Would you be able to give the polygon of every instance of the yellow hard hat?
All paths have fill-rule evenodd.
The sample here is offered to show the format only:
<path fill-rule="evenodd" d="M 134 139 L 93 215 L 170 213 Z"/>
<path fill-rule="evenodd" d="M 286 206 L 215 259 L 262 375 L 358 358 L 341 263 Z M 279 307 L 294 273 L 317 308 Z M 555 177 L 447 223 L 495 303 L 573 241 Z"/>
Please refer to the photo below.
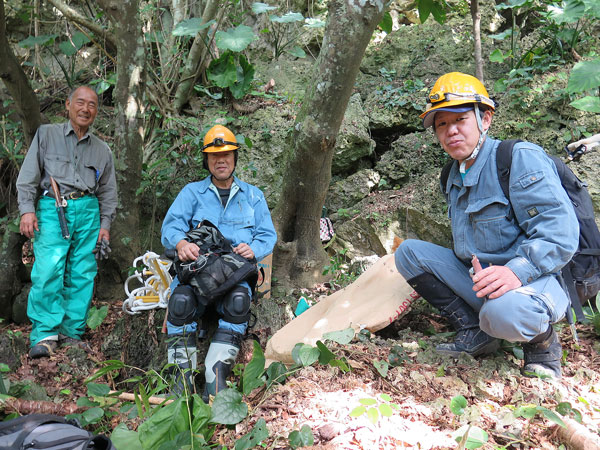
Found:
<path fill-rule="evenodd" d="M 203 143 L 202 152 L 208 153 L 225 152 L 239 149 L 240 145 L 238 144 L 234 134 L 227 128 L 221 125 L 215 125 L 205 135 Z"/>
<path fill-rule="evenodd" d="M 434 116 L 437 111 L 449 111 L 462 112 L 472 109 L 472 104 L 478 104 L 485 105 L 491 109 L 492 113 L 496 110 L 494 101 L 490 99 L 487 91 L 479 79 L 470 75 L 458 72 L 452 72 L 441 76 L 435 83 L 428 96 L 428 101 L 426 109 L 420 116 L 423 120 L 423 124 L 425 128 L 430 127 L 433 123 Z"/>

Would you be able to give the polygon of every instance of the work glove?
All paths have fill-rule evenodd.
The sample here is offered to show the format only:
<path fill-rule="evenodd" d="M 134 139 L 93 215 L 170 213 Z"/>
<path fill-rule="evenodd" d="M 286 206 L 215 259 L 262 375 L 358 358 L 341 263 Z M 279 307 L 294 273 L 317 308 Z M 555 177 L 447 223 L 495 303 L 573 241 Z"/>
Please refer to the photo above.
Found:
<path fill-rule="evenodd" d="M 97 243 L 95 249 L 94 248 L 93 252 L 95 255 L 96 260 L 108 259 L 108 255 L 111 251 L 110 246 L 109 248 L 109 243 L 105 238 L 101 238 L 103 239 Z"/>

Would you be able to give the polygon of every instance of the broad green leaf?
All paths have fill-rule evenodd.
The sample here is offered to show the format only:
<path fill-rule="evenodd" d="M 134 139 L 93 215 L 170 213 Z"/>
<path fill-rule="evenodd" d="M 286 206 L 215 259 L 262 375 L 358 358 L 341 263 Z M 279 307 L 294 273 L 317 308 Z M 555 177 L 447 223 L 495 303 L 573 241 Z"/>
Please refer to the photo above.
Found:
<path fill-rule="evenodd" d="M 211 62 L 207 71 L 207 75 L 209 80 L 215 83 L 216 86 L 224 89 L 234 85 L 237 80 L 237 68 L 234 59 L 234 53 L 227 51 L 222 54 L 219 58 Z"/>
<path fill-rule="evenodd" d="M 532 419 L 537 414 L 538 410 L 537 406 L 529 405 L 525 406 L 522 406 L 516 409 L 513 414 L 517 417 L 523 417 L 527 419 Z"/>
<path fill-rule="evenodd" d="M 586 15 L 596 18 L 600 18 L 600 3 L 596 0 L 583 0 L 586 6 Z"/>
<path fill-rule="evenodd" d="M 128 429 L 124 423 L 120 423 L 113 431 L 110 437 L 113 444 L 117 449 L 138 450 L 143 450 L 143 449 L 138 436 L 138 432 Z"/>
<path fill-rule="evenodd" d="M 545 418 L 555 423 L 564 428 L 566 428 L 566 425 L 562 419 L 553 411 L 547 408 L 539 406 L 537 409 L 542 413 Z"/>
<path fill-rule="evenodd" d="M 243 389 L 243 393 L 247 395 L 256 388 L 263 385 L 265 382 L 263 378 L 263 375 L 265 367 L 265 357 L 260 345 L 257 341 L 253 341 L 253 355 L 251 360 L 245 367 L 242 378 Z"/>
<path fill-rule="evenodd" d="M 235 390 L 230 388 L 227 388 L 217 393 L 212 405 L 212 413 L 211 422 L 226 425 L 233 425 L 242 421 L 248 414 L 248 405 L 242 401 L 242 394 Z"/>
<path fill-rule="evenodd" d="M 267 5 L 269 4 L 258 2 L 254 2 L 251 7 L 252 11 L 256 14 L 260 14 L 264 13 L 268 11 L 276 10 L 277 8 L 278 7 Z"/>
<path fill-rule="evenodd" d="M 98 407 L 94 407 L 89 409 L 88 409 L 83 412 L 82 417 L 86 423 L 87 424 L 91 424 L 96 423 L 101 420 L 104 415 L 104 411 L 102 408 Z"/>
<path fill-rule="evenodd" d="M 489 437 L 487 432 L 476 426 L 464 425 L 457 430 L 452 434 L 456 442 L 463 443 L 465 449 L 475 449 L 481 447 L 488 441 Z"/>
<path fill-rule="evenodd" d="M 513 30 L 509 28 L 503 32 L 496 34 L 490 35 L 489 37 L 493 39 L 499 40 L 503 40 L 506 38 L 511 36 L 513 32 Z"/>
<path fill-rule="evenodd" d="M 346 373 L 350 371 L 350 369 L 344 358 L 340 359 L 335 359 L 331 360 L 328 364 L 332 367 L 337 367 L 344 373 Z"/>
<path fill-rule="evenodd" d="M 327 365 L 330 361 L 336 358 L 335 354 L 330 351 L 321 341 L 317 341 L 316 345 L 320 352 L 319 359 L 319 363 L 323 365 Z"/>
<path fill-rule="evenodd" d="M 596 97 L 587 96 L 580 99 L 574 101 L 570 103 L 571 106 L 577 109 L 582 111 L 600 114 L 600 98 Z M 600 324 L 596 327 L 597 318 L 600 319 L 600 316 L 594 316 L 594 326 L 596 330 L 600 333 Z"/>
<path fill-rule="evenodd" d="M 216 21 L 212 20 L 203 24 L 201 18 L 191 18 L 182 21 L 178 23 L 172 31 L 172 35 L 177 36 L 195 36 L 200 31 L 212 25 Z"/>
<path fill-rule="evenodd" d="M 389 402 L 391 402 L 392 399 L 390 395 L 385 393 L 381 393 L 383 394 L 380 394 L 380 398 L 384 401 Z"/>
<path fill-rule="evenodd" d="M 379 407 L 379 411 L 382 416 L 387 417 L 391 417 L 393 414 L 393 410 L 390 405 L 386 404 L 380 404 Z"/>
<path fill-rule="evenodd" d="M 282 383 L 286 380 L 287 376 L 288 369 L 283 363 L 279 362 L 274 362 L 270 364 L 266 371 L 267 377 L 267 385 L 269 386 L 274 383 Z"/>
<path fill-rule="evenodd" d="M 279 23 L 291 23 L 295 22 L 304 21 L 304 17 L 302 14 L 293 12 L 289 12 L 282 16 L 279 16 L 271 15 L 270 18 L 271 21 Z"/>
<path fill-rule="evenodd" d="M 549 17 L 558 24 L 569 24 L 574 23 L 583 18 L 586 7 L 582 1 L 578 0 L 568 0 L 563 2 L 559 5 L 548 5 Z"/>
<path fill-rule="evenodd" d="M 319 349 L 306 344 L 299 343 L 294 346 L 292 353 L 292 357 L 296 363 L 301 365 L 305 367 L 309 366 L 313 364 L 318 360 L 320 353 Z"/>
<path fill-rule="evenodd" d="M 297 58 L 305 58 L 306 56 L 306 54 L 302 48 L 298 46 L 295 46 L 290 49 L 286 49 L 286 52 L 293 56 Z"/>
<path fill-rule="evenodd" d="M 288 437 L 289 442 L 290 446 L 294 449 L 301 447 L 311 447 L 314 443 L 314 437 L 311 428 L 307 425 L 303 425 L 299 431 L 295 430 L 290 433 Z"/>
<path fill-rule="evenodd" d="M 388 34 L 392 32 L 393 22 L 393 20 L 389 11 L 386 11 L 383 16 L 382 21 L 377 25 L 380 29 Z"/>
<path fill-rule="evenodd" d="M 496 5 L 496 9 L 500 10 L 518 8 L 531 3 L 531 0 L 508 0 L 507 2 Z"/>
<path fill-rule="evenodd" d="M 492 62 L 502 63 L 503 62 L 505 58 L 501 50 L 497 49 L 495 49 L 489 56 L 489 60 Z"/>
<path fill-rule="evenodd" d="M 450 404 L 450 410 L 456 415 L 463 415 L 468 404 L 467 401 L 464 396 L 460 395 L 459 395 L 452 398 Z"/>
<path fill-rule="evenodd" d="M 440 2 L 434 1 L 432 5 L 431 12 L 431 13 L 436 21 L 440 24 L 444 23 L 446 19 L 446 15 L 445 4 L 444 2 Z"/>
<path fill-rule="evenodd" d="M 215 41 L 218 48 L 222 50 L 230 50 L 234 52 L 241 52 L 252 42 L 258 38 L 249 26 L 244 25 L 240 25 L 235 28 L 229 28 L 226 32 L 222 31 L 218 31 L 215 36 Z"/>
<path fill-rule="evenodd" d="M 90 308 L 88 315 L 87 322 L 87 326 L 92 330 L 98 327 L 104 320 L 108 313 L 108 305 L 104 305 L 99 308 L 94 307 Z"/>
<path fill-rule="evenodd" d="M 381 376 L 385 378 L 387 375 L 389 367 L 387 361 L 384 361 L 378 360 L 373 362 L 373 364 L 376 369 Z"/>
<path fill-rule="evenodd" d="M 204 402 L 198 394 L 192 394 L 192 415 L 193 413 L 192 422 L 192 431 L 197 434 L 202 434 L 206 440 L 210 439 L 214 430 L 210 423 L 212 415 L 212 408 Z"/>
<path fill-rule="evenodd" d="M 431 0 L 418 0 L 417 5 L 418 7 L 419 19 L 422 24 L 425 23 L 429 16 L 430 15 L 433 1 Z"/>
<path fill-rule="evenodd" d="M 371 422 L 372 423 L 375 425 L 377 422 L 379 418 L 379 412 L 377 408 L 369 408 L 367 411 L 367 416 Z"/>
<path fill-rule="evenodd" d="M 87 384 L 87 392 L 89 396 L 96 397 L 106 396 L 108 395 L 110 391 L 110 387 L 106 384 L 99 384 L 91 382 Z"/>
<path fill-rule="evenodd" d="M 151 448 L 158 448 L 163 442 L 172 441 L 181 432 L 189 429 L 189 415 L 187 403 L 182 396 L 169 404 L 161 407 L 147 420 L 138 427 L 139 439 L 144 449 Z"/>
<path fill-rule="evenodd" d="M 78 50 L 86 44 L 92 41 L 90 39 L 86 34 L 80 32 L 76 32 L 71 36 L 71 40 L 73 44 Z"/>
<path fill-rule="evenodd" d="M 371 398 L 364 398 L 359 400 L 359 403 L 366 406 L 372 406 L 378 403 L 377 402 L 375 399 Z"/>
<path fill-rule="evenodd" d="M 568 83 L 567 90 L 570 93 L 582 92 L 600 87 L 600 59 L 595 59 L 597 60 L 578 62 L 571 71 Z"/>
<path fill-rule="evenodd" d="M 255 425 L 252 430 L 241 438 L 236 441 L 234 449 L 237 450 L 248 450 L 253 448 L 257 446 L 264 440 L 269 437 L 269 432 L 267 428 L 265 418 L 260 418 Z"/>
<path fill-rule="evenodd" d="M 325 27 L 326 23 L 320 19 L 316 18 L 305 18 L 304 23 L 305 21 L 304 27 L 309 28 L 320 28 Z"/>
<path fill-rule="evenodd" d="M 50 35 L 43 35 L 35 37 L 34 36 L 30 36 L 23 40 L 18 43 L 18 45 L 24 48 L 30 48 L 36 45 L 43 45 L 52 44 L 58 35 L 56 34 L 52 34 Z"/>
<path fill-rule="evenodd" d="M 236 81 L 233 86 L 228 86 L 234 98 L 239 99 L 245 96 L 250 90 L 251 84 L 254 79 L 255 70 L 253 65 L 249 63 L 244 55 L 240 54 L 238 59 L 239 61 L 239 65 L 236 71 Z"/>
<path fill-rule="evenodd" d="M 325 333 L 323 334 L 323 338 L 329 340 L 333 341 L 339 344 L 344 345 L 350 343 L 354 337 L 355 331 L 351 328 L 347 328 L 347 329 L 336 331 Z"/>
<path fill-rule="evenodd" d="M 355 408 L 350 412 L 349 416 L 352 417 L 358 417 L 365 413 L 366 411 L 366 407 L 361 405 Z"/>

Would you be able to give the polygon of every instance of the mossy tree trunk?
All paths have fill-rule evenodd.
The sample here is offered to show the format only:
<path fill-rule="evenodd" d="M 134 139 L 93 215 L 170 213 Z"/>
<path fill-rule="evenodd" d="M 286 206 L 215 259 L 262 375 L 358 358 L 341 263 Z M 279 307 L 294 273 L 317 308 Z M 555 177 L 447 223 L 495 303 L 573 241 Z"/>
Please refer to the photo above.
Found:
<path fill-rule="evenodd" d="M 141 6 L 139 0 L 100 0 L 99 3 L 113 24 L 118 45 L 117 54 L 117 83 L 113 92 L 115 107 L 115 139 L 112 146 L 116 164 L 119 201 L 117 216 L 111 231 L 111 259 L 117 266 L 100 265 L 101 273 L 112 270 L 113 279 L 106 282 L 110 285 L 119 269 L 123 271 L 121 282 L 124 277 L 126 268 L 130 266 L 134 258 L 139 256 L 140 248 L 139 221 L 140 209 L 137 191 L 141 183 L 143 143 L 143 126 L 145 79 L 145 52 L 139 12 Z M 99 294 L 104 290 L 100 289 Z"/>
<path fill-rule="evenodd" d="M 290 152 L 283 178 L 284 182 L 281 198 L 273 213 L 274 220 L 278 234 L 278 242 L 275 252 L 274 265 L 275 275 L 280 282 L 301 286 L 310 286 L 322 279 L 322 269 L 328 258 L 319 239 L 319 220 L 331 177 L 331 166 L 336 139 L 349 101 L 365 50 L 377 25 L 383 17 L 385 2 L 379 1 L 331 0 L 329 4 L 329 14 L 322 46 L 312 77 L 313 83 L 306 92 L 302 107 L 297 117 L 290 141 Z"/>

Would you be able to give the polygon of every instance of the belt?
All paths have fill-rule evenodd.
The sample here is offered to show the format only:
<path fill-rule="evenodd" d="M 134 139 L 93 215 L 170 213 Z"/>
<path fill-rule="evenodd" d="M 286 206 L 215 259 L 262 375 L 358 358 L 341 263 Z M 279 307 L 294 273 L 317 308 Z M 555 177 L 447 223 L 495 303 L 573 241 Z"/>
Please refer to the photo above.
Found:
<path fill-rule="evenodd" d="M 80 191 L 74 191 L 62 196 L 67 200 L 76 200 L 88 195 L 92 195 L 88 192 Z M 47 196 L 54 198 L 53 192 L 49 191 L 44 194 Z"/>

